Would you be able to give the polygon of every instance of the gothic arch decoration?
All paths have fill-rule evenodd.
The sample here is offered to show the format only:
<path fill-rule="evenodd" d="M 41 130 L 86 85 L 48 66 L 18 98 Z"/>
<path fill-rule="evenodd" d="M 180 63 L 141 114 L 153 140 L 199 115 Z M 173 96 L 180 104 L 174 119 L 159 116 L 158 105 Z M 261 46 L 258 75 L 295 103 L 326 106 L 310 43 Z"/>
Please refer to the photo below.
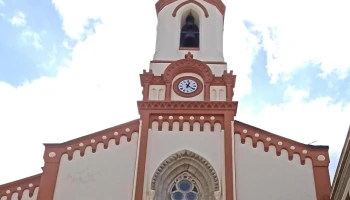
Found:
<path fill-rule="evenodd" d="M 201 61 L 194 59 L 193 60 L 193 55 L 189 52 L 185 55 L 185 59 L 178 60 L 171 63 L 166 69 L 162 75 L 165 82 L 171 82 L 175 76 L 179 74 L 184 73 L 190 72 L 198 74 L 203 78 L 204 83 L 209 84 L 211 83 L 214 78 L 214 76 L 209 66 Z"/>
<path fill-rule="evenodd" d="M 179 4 L 174 10 L 172 14 L 173 17 L 176 17 L 178 10 L 182 7 L 188 4 L 192 3 L 196 5 L 200 8 L 201 8 L 203 12 L 205 17 L 208 18 L 209 16 L 209 14 L 207 10 L 202 4 L 197 1 L 193 0 L 188 0 L 186 1 L 185 1 Z"/>
<path fill-rule="evenodd" d="M 208 200 L 216 197 L 221 194 L 220 189 L 219 179 L 215 170 L 211 164 L 204 158 L 197 154 L 188 150 L 182 150 L 172 155 L 162 162 L 156 170 L 151 180 L 151 190 L 150 195 L 152 199 L 155 198 L 155 200 L 161 199 L 165 199 L 169 198 L 168 193 L 168 188 L 172 186 L 177 179 L 181 174 L 185 173 L 193 177 L 198 185 L 202 192 L 201 199 L 206 199 Z"/>
<path fill-rule="evenodd" d="M 225 15 L 225 10 L 226 8 L 224 4 L 221 0 L 203 0 L 206 2 L 216 7 L 223 16 Z M 165 7 L 170 4 L 175 2 L 178 0 L 158 0 L 158 1 L 155 5 L 157 14 Z"/>

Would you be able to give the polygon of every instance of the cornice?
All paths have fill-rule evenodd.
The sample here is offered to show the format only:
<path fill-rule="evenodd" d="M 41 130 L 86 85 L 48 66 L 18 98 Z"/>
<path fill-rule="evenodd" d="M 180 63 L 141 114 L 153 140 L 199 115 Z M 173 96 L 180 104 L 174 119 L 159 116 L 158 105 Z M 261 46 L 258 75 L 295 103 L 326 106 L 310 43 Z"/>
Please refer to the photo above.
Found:
<path fill-rule="evenodd" d="M 86 147 L 91 146 L 93 152 L 95 152 L 99 143 L 103 143 L 105 149 L 108 148 L 109 142 L 110 140 L 114 139 L 116 145 L 119 145 L 121 137 L 123 136 L 127 137 L 127 141 L 131 141 L 132 134 L 139 131 L 139 119 L 125 123 L 100 131 L 78 138 L 63 143 L 49 144 L 45 144 L 45 151 L 44 158 L 45 162 L 59 162 L 63 154 L 68 154 L 68 160 L 72 160 L 74 151 L 79 150 L 81 156 L 84 156 L 85 151 Z"/>
<path fill-rule="evenodd" d="M 257 142 L 262 142 L 264 145 L 265 152 L 269 151 L 270 145 L 275 146 L 277 157 L 281 154 L 282 149 L 286 150 L 288 153 L 289 160 L 292 160 L 294 155 L 295 154 L 299 155 L 301 164 L 304 165 L 306 158 L 311 158 L 313 166 L 328 167 L 330 161 L 328 153 L 329 146 L 316 146 L 303 144 L 292 140 L 269 132 L 239 121 L 235 120 L 234 127 L 234 133 L 241 135 L 241 142 L 245 144 L 245 139 L 248 137 L 252 139 L 253 143 L 253 147 L 257 147 Z"/>
<path fill-rule="evenodd" d="M 43 174 L 38 174 L 33 176 L 32 176 L 15 181 L 1 185 L 0 186 L 0 198 L 1 200 L 3 196 L 5 196 L 10 200 L 12 196 L 14 193 L 18 193 L 18 198 L 21 199 L 23 194 L 24 190 L 29 190 L 29 197 L 32 197 L 34 193 L 35 188 L 39 187 L 41 176 Z"/>
<path fill-rule="evenodd" d="M 238 102 L 214 101 L 207 101 L 209 102 L 201 101 L 138 101 L 137 103 L 139 111 L 141 110 L 158 111 L 158 113 L 163 113 L 169 111 L 175 112 L 174 111 L 174 110 L 179 111 L 193 111 L 191 112 L 199 111 L 202 113 L 205 111 L 210 111 L 213 113 L 217 112 L 221 113 L 223 111 L 232 111 L 236 113 Z"/>

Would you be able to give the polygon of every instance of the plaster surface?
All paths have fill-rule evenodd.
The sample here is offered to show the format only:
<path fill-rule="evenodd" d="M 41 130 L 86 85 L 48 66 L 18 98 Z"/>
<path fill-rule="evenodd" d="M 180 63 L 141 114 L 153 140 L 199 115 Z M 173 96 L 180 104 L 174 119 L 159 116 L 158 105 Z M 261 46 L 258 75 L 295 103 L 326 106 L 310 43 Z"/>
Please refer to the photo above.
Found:
<path fill-rule="evenodd" d="M 79 151 L 74 152 L 73 158 L 70 162 L 66 153 L 62 156 L 60 165 L 54 197 L 54 200 L 78 200 L 76 199 L 92 200 L 101 199 L 106 200 L 125 199 L 132 199 L 133 195 L 134 179 L 137 153 L 138 135 L 137 133 L 133 133 L 131 141 L 129 143 L 124 135 L 121 138 L 120 145 L 115 145 L 115 140 L 113 139 L 109 141 L 108 149 L 104 149 L 103 143 L 98 144 L 96 152 L 92 154 L 92 149 L 90 146 L 85 148 L 85 155 L 81 157 Z"/>

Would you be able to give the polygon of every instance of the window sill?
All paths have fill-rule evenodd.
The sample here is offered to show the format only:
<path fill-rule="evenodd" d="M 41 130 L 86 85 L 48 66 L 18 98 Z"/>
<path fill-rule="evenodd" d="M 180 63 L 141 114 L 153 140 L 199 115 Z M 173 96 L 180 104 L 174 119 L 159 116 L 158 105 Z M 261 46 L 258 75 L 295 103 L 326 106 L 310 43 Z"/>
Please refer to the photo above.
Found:
<path fill-rule="evenodd" d="M 195 51 L 199 51 L 199 48 L 195 48 L 185 47 L 180 47 L 179 50 L 188 50 Z"/>

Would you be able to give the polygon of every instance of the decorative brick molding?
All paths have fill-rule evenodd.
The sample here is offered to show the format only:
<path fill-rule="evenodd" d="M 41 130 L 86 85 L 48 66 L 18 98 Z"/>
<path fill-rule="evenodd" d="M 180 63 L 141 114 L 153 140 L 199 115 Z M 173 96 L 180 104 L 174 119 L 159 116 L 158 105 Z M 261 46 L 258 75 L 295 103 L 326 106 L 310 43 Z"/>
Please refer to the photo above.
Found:
<path fill-rule="evenodd" d="M 205 17 L 208 18 L 209 16 L 209 14 L 207 10 L 204 5 L 195 0 L 188 0 L 186 1 L 185 1 L 179 4 L 174 10 L 172 14 L 173 17 L 176 17 L 178 10 L 182 7 L 188 4 L 192 3 L 196 5 L 200 8 L 201 8 L 203 12 Z"/>
<path fill-rule="evenodd" d="M 157 64 L 161 64 L 168 63 L 169 64 L 175 61 L 176 60 L 154 60 L 150 61 L 151 65 L 153 63 Z M 204 63 L 210 65 L 208 64 L 215 65 L 227 65 L 227 63 L 226 62 L 218 61 L 201 61 Z M 180 50 L 182 50 L 181 48 Z M 187 48 L 186 50 L 188 50 Z"/>
<path fill-rule="evenodd" d="M 289 160 L 292 160 L 295 154 L 299 155 L 300 159 L 300 162 L 303 166 L 305 163 L 305 159 L 308 158 L 312 160 L 313 171 L 316 194 L 317 200 L 329 200 L 331 188 L 329 172 L 328 168 L 330 161 L 328 150 L 329 150 L 329 146 L 319 146 L 307 145 L 285 138 L 271 133 L 266 131 L 241 122 L 235 120 L 234 127 L 234 134 L 239 134 L 241 137 L 241 142 L 245 143 L 246 136 L 252 139 L 253 147 L 255 148 L 258 142 L 262 142 L 264 145 L 264 150 L 267 152 L 270 146 L 275 146 L 277 157 L 281 154 L 282 149 L 287 151 Z"/>
<path fill-rule="evenodd" d="M 281 154 L 282 149 L 286 150 L 288 153 L 289 160 L 292 160 L 294 154 L 298 154 L 300 156 L 300 160 L 301 164 L 305 165 L 305 159 L 308 158 L 312 159 L 313 166 L 328 166 L 330 161 L 328 154 L 328 146 L 318 146 L 306 145 L 271 133 L 263 130 L 235 120 L 234 126 L 235 134 L 241 135 L 241 142 L 245 144 L 246 137 L 250 137 L 253 142 L 253 146 L 256 147 L 258 142 L 262 142 L 264 144 L 264 148 L 266 152 L 269 150 L 269 146 L 273 145 L 276 149 L 277 157 Z"/>
<path fill-rule="evenodd" d="M 203 79 L 204 101 L 210 101 L 210 86 L 226 86 L 226 100 L 231 102 L 234 94 L 233 90 L 235 86 L 236 79 L 236 75 L 233 75 L 232 69 L 230 72 L 224 71 L 221 77 L 215 77 L 210 68 L 207 64 L 199 60 L 193 59 L 193 54 L 190 52 L 188 52 L 183 59 L 171 62 L 167 67 L 164 72 L 161 76 L 154 76 L 152 69 L 148 72 L 145 70 L 143 70 L 143 74 L 140 74 L 141 85 L 143 88 L 143 101 L 149 100 L 149 85 L 166 85 L 165 94 L 165 100 L 169 101 L 171 98 L 172 83 L 177 75 L 184 73 L 194 73 L 198 75 Z"/>
<path fill-rule="evenodd" d="M 1 200 L 3 196 L 7 197 L 7 200 L 11 200 L 14 193 L 18 193 L 18 199 L 21 199 L 25 190 L 29 190 L 29 197 L 32 197 L 34 193 L 34 190 L 39 187 L 41 176 L 43 174 L 38 174 L 33 176 L 32 176 L 6 184 L 0 185 L 0 198 Z"/>
<path fill-rule="evenodd" d="M 203 78 L 204 82 L 205 83 L 209 84 L 214 78 L 214 76 L 209 66 L 201 61 L 199 60 L 193 59 L 193 55 L 189 52 L 185 55 L 185 59 L 181 59 L 173 62 L 166 68 L 163 75 L 162 75 L 165 82 L 172 82 L 175 76 L 182 73 L 189 73 L 187 72 L 195 73 L 199 75 Z"/>
<path fill-rule="evenodd" d="M 139 110 L 155 110 L 164 111 L 161 113 L 171 110 L 184 110 L 182 111 L 190 110 L 194 110 L 201 109 L 200 113 L 206 113 L 204 112 L 210 110 L 215 113 L 216 111 L 231 110 L 235 113 L 236 113 L 238 102 L 234 102 L 214 101 L 210 102 L 196 101 L 161 101 L 163 102 L 157 101 L 139 101 L 137 102 Z"/>
<path fill-rule="evenodd" d="M 139 121 L 138 119 L 113 127 L 88 135 L 66 142 L 57 144 L 45 144 L 46 149 L 50 149 L 50 152 L 46 151 L 46 153 L 44 156 L 44 160 L 50 161 L 54 160 L 58 162 L 63 154 L 67 154 L 70 161 L 73 157 L 74 151 L 79 150 L 82 157 L 84 154 L 86 147 L 91 146 L 92 148 L 92 152 L 96 152 L 97 146 L 99 143 L 103 143 L 105 149 L 108 149 L 109 140 L 115 139 L 115 144 L 118 145 L 122 136 L 126 136 L 128 141 L 130 142 L 133 133 L 138 133 L 139 129 Z"/>
<path fill-rule="evenodd" d="M 215 6 L 224 17 L 225 14 L 225 10 L 226 8 L 224 4 L 221 0 L 203 0 L 206 2 Z M 178 0 L 159 0 L 155 5 L 157 14 L 165 7 L 170 4 L 175 2 Z"/>
<path fill-rule="evenodd" d="M 103 143 L 105 149 L 107 149 L 109 144 L 109 140 L 115 139 L 115 145 L 119 145 L 121 136 L 127 136 L 127 141 L 131 142 L 132 134 L 139 132 L 139 121 L 138 119 L 113 127 L 88 135 L 66 142 L 58 144 L 45 144 L 45 148 L 44 157 L 45 164 L 43 168 L 43 172 L 42 177 L 40 181 L 40 189 L 38 195 L 38 200 L 42 200 L 53 199 L 61 158 L 63 154 L 68 154 L 68 159 L 72 161 L 74 151 L 79 150 L 80 152 L 80 156 L 84 156 L 85 151 L 86 147 L 91 146 L 92 148 L 92 152 L 96 152 L 98 143 Z"/>
<path fill-rule="evenodd" d="M 206 123 L 210 126 L 210 131 L 214 131 L 214 128 L 215 124 L 220 124 L 222 129 L 224 125 L 224 116 L 223 114 L 219 115 L 210 115 L 212 116 L 206 115 L 181 115 L 177 114 L 171 115 L 167 114 L 165 115 L 153 115 L 149 116 L 150 120 L 149 128 L 152 128 L 152 123 L 157 121 L 158 125 L 158 131 L 162 131 L 163 123 L 167 121 L 169 130 L 163 130 L 166 131 L 173 131 L 173 129 L 174 123 L 178 123 L 179 129 L 179 131 L 183 131 L 184 122 L 189 124 L 189 131 L 193 131 L 196 122 L 199 126 L 199 131 L 203 131 Z"/>

